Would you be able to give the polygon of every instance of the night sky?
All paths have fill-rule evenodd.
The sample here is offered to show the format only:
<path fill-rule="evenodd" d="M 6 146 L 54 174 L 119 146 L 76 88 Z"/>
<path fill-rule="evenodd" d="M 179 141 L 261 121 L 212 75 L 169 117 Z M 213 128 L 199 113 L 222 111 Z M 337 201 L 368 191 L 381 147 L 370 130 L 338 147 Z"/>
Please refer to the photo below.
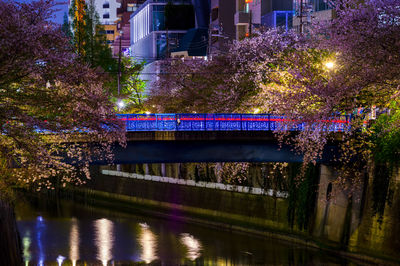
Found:
<path fill-rule="evenodd" d="M 55 13 L 55 18 L 54 16 L 53 21 L 57 23 L 62 24 L 63 20 L 64 13 L 67 12 L 68 12 L 68 0 L 63 0 L 65 1 L 59 0 L 53 0 L 60 5 L 55 8 L 60 10 Z M 19 2 L 31 2 L 34 0 L 16 0 Z"/>

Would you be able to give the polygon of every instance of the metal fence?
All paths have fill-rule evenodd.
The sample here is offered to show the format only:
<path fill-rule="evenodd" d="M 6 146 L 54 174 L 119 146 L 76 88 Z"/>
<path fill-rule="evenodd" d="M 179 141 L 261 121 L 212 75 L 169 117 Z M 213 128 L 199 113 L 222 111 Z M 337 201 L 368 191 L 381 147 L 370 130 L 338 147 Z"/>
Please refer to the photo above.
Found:
<path fill-rule="evenodd" d="M 295 121 L 286 119 L 285 116 L 269 114 L 118 114 L 117 117 L 126 123 L 126 131 L 216 131 L 264 131 L 285 130 L 300 131 L 304 129 L 305 123 L 300 120 Z M 340 132 L 348 130 L 350 126 L 350 121 L 351 117 L 347 115 L 335 117 L 329 120 L 316 121 L 315 123 L 311 123 L 312 128 L 331 131 L 329 132 Z"/>

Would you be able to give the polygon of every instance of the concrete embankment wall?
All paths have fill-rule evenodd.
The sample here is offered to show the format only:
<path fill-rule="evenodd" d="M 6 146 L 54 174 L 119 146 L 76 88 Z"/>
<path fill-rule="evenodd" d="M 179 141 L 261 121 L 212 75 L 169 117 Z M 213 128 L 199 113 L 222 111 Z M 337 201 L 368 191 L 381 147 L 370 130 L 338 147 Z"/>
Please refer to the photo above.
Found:
<path fill-rule="evenodd" d="M 153 213 L 161 213 L 166 218 L 187 220 L 191 222 L 198 222 L 222 228 L 247 231 L 303 243 L 314 247 L 334 249 L 342 254 L 368 261 L 382 262 L 378 259 L 387 259 L 400 262 L 400 218 L 399 209 L 400 205 L 398 180 L 394 180 L 390 194 L 391 200 L 387 204 L 386 208 L 381 218 L 372 212 L 373 189 L 371 177 L 367 177 L 351 199 L 335 181 L 337 177 L 332 167 L 321 165 L 319 171 L 319 186 L 314 211 L 310 218 L 311 222 L 306 230 L 300 230 L 295 223 L 293 227 L 288 221 L 289 198 L 284 193 L 278 196 L 269 196 L 266 192 L 260 193 L 238 192 L 201 186 L 155 181 L 150 178 L 145 179 L 110 175 L 103 175 L 101 169 L 95 167 L 92 174 L 93 178 L 79 194 L 89 200 L 108 206 L 116 206 L 130 212 L 141 209 Z"/>
<path fill-rule="evenodd" d="M 157 209 L 157 207 L 161 209 L 167 210 L 167 214 L 178 216 L 187 214 L 224 223 L 229 227 L 233 225 L 244 226 L 251 228 L 260 230 L 271 229 L 281 232 L 288 233 L 295 231 L 301 232 L 295 228 L 291 229 L 288 223 L 287 214 L 288 201 L 283 197 L 269 196 L 257 193 L 243 193 L 219 189 L 203 187 L 169 183 L 126 177 L 107 175 L 103 175 L 99 170 L 92 181 L 86 186 L 92 191 L 89 193 L 104 192 L 111 194 L 101 194 L 104 196 L 118 195 L 137 204 L 145 205 Z"/>

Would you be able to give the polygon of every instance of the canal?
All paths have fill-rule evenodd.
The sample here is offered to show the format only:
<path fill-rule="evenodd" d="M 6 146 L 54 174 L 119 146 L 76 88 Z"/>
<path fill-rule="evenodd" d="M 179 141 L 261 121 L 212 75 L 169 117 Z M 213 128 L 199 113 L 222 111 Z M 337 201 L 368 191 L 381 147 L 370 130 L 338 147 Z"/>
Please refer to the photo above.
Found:
<path fill-rule="evenodd" d="M 43 198 L 20 199 L 16 206 L 17 222 L 23 246 L 23 256 L 26 265 L 132 265 L 140 264 L 163 265 L 358 265 L 358 264 L 336 255 L 294 244 L 267 238 L 237 233 L 170 220 L 151 217 L 138 213 L 122 213 L 107 209 L 96 208 L 68 201 Z"/>

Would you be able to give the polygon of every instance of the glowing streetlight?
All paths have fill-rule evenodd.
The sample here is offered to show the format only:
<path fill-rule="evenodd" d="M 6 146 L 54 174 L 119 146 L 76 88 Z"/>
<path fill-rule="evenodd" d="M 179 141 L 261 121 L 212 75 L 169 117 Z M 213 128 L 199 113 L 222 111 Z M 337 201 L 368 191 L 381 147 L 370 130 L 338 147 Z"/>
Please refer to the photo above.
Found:
<path fill-rule="evenodd" d="M 259 108 L 255 108 L 253 112 L 255 114 L 261 113 L 260 112 L 261 110 Z"/>
<path fill-rule="evenodd" d="M 330 61 L 329 61 L 325 63 L 325 66 L 329 69 L 333 69 L 335 65 L 334 62 Z"/>
<path fill-rule="evenodd" d="M 125 104 L 122 100 L 119 100 L 117 104 L 120 109 L 124 108 Z"/>
<path fill-rule="evenodd" d="M 150 111 L 146 111 L 145 114 L 148 115 L 150 114 Z"/>

